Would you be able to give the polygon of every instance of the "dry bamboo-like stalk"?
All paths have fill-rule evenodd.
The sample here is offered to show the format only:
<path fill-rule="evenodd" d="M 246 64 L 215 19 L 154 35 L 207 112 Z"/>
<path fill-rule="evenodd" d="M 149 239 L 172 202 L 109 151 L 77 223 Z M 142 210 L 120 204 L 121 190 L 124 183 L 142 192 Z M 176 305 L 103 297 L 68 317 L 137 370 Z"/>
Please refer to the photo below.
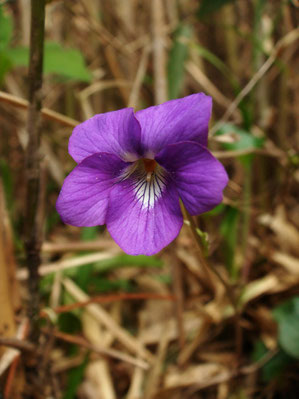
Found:
<path fill-rule="evenodd" d="M 163 364 L 167 353 L 167 349 L 169 344 L 169 340 L 166 331 L 168 328 L 168 324 L 166 324 L 165 329 L 160 339 L 157 352 L 156 360 L 152 368 L 149 373 L 145 390 L 144 395 L 144 399 L 149 399 L 153 397 L 153 395 L 157 389 L 162 372 L 163 368 Z"/>
<path fill-rule="evenodd" d="M 64 261 L 55 262 L 48 264 L 42 265 L 39 270 L 39 275 L 44 276 L 51 273 L 60 272 L 67 269 L 76 267 L 88 264 L 95 262 L 113 258 L 116 254 L 112 252 L 101 252 L 99 253 L 95 253 L 64 260 Z M 28 271 L 24 268 L 17 271 L 17 278 L 20 280 L 26 280 L 29 276 Z"/>
<path fill-rule="evenodd" d="M 153 0 L 151 3 L 152 20 L 153 40 L 153 50 L 154 72 L 155 103 L 158 104 L 165 102 L 167 99 L 167 90 L 166 67 L 166 61 L 164 45 L 165 37 L 164 39 L 165 32 L 164 34 L 163 8 L 163 4 L 161 0 Z"/>
<path fill-rule="evenodd" d="M 99 397 L 110 399 L 115 399 L 116 395 L 113 384 L 109 362 L 107 362 L 107 359 L 97 359 L 90 363 L 87 369 L 87 374 L 88 378 L 93 385 Z M 82 325 L 84 334 L 92 344 L 96 346 L 101 341 L 104 347 L 108 347 L 105 337 L 104 332 L 102 328 L 96 320 L 86 311 L 82 314 Z"/>
<path fill-rule="evenodd" d="M 118 325 L 106 311 L 99 305 L 91 304 L 86 307 L 87 311 L 97 320 L 103 325 L 129 350 L 134 353 L 151 362 L 154 358 L 152 354 L 135 338 L 124 329 Z M 76 300 L 81 301 L 85 301 L 89 299 L 89 298 L 75 283 L 68 279 L 64 279 L 62 283 L 71 296 L 73 296 Z"/>
<path fill-rule="evenodd" d="M 210 131 L 210 136 L 214 134 L 218 129 L 220 125 L 228 120 L 230 116 L 234 113 L 241 102 L 251 91 L 257 83 L 265 74 L 268 71 L 275 61 L 277 57 L 283 49 L 291 44 L 298 39 L 299 35 L 299 28 L 296 28 L 287 34 L 277 42 L 272 51 L 270 55 L 264 63 L 260 68 L 253 76 L 250 80 L 244 87 L 227 109 L 219 122 L 213 126 L 213 127 Z"/>
<path fill-rule="evenodd" d="M 149 46 L 145 46 L 143 50 L 138 68 L 134 82 L 132 88 L 129 98 L 128 107 L 132 107 L 134 108 L 137 106 L 138 102 L 138 98 L 140 90 L 146 70 L 148 61 L 149 53 Z"/>
<path fill-rule="evenodd" d="M 0 222 L 0 301 L 1 307 L 0 330 L 0 336 L 9 337 L 13 336 L 15 332 L 15 327 L 13 306 L 11 294 L 11 288 L 9 280 L 8 270 L 8 266 L 5 255 L 5 240 L 3 228 L 4 227 Z M 0 181 L 0 218 L 2 222 L 4 218 L 4 195 L 1 180 Z M 2 348 L 0 348 L 0 356 L 2 352 Z"/>

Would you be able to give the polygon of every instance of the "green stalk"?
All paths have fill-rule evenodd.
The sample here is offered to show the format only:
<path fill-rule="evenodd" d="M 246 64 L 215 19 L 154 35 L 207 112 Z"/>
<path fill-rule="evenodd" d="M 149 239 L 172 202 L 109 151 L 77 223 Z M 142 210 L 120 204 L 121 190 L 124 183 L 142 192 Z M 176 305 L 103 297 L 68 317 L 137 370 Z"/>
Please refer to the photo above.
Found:
<path fill-rule="evenodd" d="M 215 267 L 208 263 L 203 254 L 203 250 L 201 240 L 197 232 L 197 228 L 192 217 L 187 210 L 181 200 L 181 208 L 184 216 L 189 222 L 189 226 L 198 248 L 199 254 L 199 258 L 201 266 L 207 271 L 206 275 L 211 279 L 209 272 L 212 272 L 221 283 L 225 289 L 227 297 L 231 304 L 234 312 L 235 341 L 236 343 L 237 366 L 238 368 L 240 363 L 242 352 L 242 345 L 243 343 L 242 330 L 240 322 L 240 311 L 238 305 L 238 298 L 232 286 L 222 276 Z M 209 284 L 213 285 L 212 280 Z"/>
<path fill-rule="evenodd" d="M 243 269 L 243 275 L 246 275 L 247 255 L 248 242 L 250 230 L 251 203 L 252 191 L 251 185 L 252 177 L 252 163 L 251 159 L 247 159 L 244 163 L 244 170 L 245 174 L 244 179 L 243 202 L 244 209 L 243 214 L 243 220 L 241 232 L 242 242 L 243 266 L 245 266 L 245 272 Z"/>

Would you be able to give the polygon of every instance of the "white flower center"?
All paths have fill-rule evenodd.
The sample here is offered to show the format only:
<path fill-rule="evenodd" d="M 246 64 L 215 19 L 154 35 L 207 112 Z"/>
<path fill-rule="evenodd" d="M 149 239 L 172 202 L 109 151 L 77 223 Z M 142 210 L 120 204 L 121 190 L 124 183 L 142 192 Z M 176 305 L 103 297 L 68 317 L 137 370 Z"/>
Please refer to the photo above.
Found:
<path fill-rule="evenodd" d="M 163 192 L 166 185 L 166 172 L 155 160 L 149 159 L 140 159 L 131 166 L 122 177 L 122 180 L 129 178 L 132 180 L 133 188 L 135 195 L 135 197 L 140 204 L 141 202 L 142 209 L 149 209 L 154 207 L 155 203 L 161 196 Z"/>

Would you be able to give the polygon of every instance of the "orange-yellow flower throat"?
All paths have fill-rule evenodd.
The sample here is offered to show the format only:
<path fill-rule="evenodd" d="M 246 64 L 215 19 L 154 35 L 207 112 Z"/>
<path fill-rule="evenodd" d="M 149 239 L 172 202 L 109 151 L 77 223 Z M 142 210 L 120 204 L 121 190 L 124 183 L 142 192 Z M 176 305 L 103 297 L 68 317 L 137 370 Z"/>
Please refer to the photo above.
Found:
<path fill-rule="evenodd" d="M 153 172 L 154 172 L 157 165 L 157 162 L 155 160 L 151 159 L 144 158 L 143 160 L 145 171 L 147 172 L 146 179 L 149 182 L 151 178 Z"/>

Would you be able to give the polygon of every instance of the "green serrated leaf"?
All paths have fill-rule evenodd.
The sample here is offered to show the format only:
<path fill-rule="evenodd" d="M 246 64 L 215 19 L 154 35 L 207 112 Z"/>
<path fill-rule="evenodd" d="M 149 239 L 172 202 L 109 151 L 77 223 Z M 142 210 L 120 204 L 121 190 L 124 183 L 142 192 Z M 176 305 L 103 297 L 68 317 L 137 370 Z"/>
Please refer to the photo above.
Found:
<path fill-rule="evenodd" d="M 12 17 L 9 15 L 4 13 L 3 6 L 0 6 L 0 50 L 1 50 L 5 49 L 8 45 L 12 37 L 13 28 L 13 24 Z"/>
<path fill-rule="evenodd" d="M 184 24 L 184 25 L 179 26 L 175 34 L 175 37 L 172 49 L 171 48 L 168 64 L 168 93 L 169 99 L 174 99 L 178 97 L 180 93 L 182 87 L 184 75 L 184 64 L 186 59 L 188 55 L 188 41 L 192 34 L 192 28 L 188 25 Z"/>
<path fill-rule="evenodd" d="M 84 59 L 81 53 L 78 49 L 71 49 L 63 48 L 60 44 L 51 42 L 45 42 L 44 69 L 44 74 L 55 74 L 70 80 L 74 80 L 87 82 L 91 81 L 92 77 L 90 72 L 85 65 Z M 29 60 L 29 49 L 25 47 L 15 47 L 8 50 L 7 54 L 15 66 L 28 66 Z"/>

